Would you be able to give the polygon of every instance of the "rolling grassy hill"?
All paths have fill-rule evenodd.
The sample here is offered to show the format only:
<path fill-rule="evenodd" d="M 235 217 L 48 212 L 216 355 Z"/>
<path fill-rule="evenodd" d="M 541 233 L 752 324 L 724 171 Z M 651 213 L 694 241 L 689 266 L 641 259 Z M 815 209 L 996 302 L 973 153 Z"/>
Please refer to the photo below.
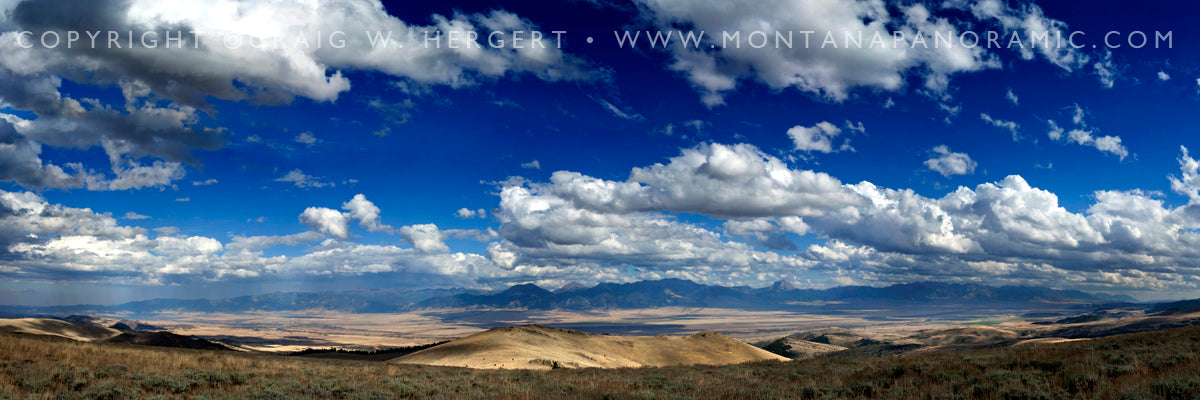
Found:
<path fill-rule="evenodd" d="M 621 336 L 599 335 L 573 330 L 531 325 L 493 329 L 397 358 L 393 362 L 478 368 L 532 369 L 571 368 L 618 368 L 683 365 L 718 365 L 770 360 L 783 361 L 787 359 L 715 332 L 703 332 L 685 337 L 653 336 Z"/>
<path fill-rule="evenodd" d="M 910 399 L 943 398 L 1021 399 L 1058 398 L 1117 399 L 1194 399 L 1200 397 L 1200 326 L 1071 342 L 945 352 L 909 354 L 897 357 L 837 357 L 786 362 L 770 361 L 722 366 L 680 366 L 657 368 L 522 370 L 486 370 L 359 361 L 325 360 L 223 351 L 138 347 L 120 344 L 73 341 L 56 337 L 0 333 L 0 398 L 89 398 L 93 399 L 162 398 L 247 399 L 317 398 L 360 399 L 390 398 L 496 398 L 519 399 L 564 398 L 600 399 L 605 398 L 887 398 Z"/>

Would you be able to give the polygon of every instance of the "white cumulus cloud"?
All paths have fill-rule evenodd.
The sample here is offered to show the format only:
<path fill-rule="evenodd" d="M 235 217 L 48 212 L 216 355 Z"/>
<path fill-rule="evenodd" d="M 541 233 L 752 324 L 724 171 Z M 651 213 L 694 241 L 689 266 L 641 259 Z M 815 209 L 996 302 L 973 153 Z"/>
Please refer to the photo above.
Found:
<path fill-rule="evenodd" d="M 336 237 L 344 239 L 349 237 L 348 219 L 346 215 L 336 210 L 322 207 L 308 207 L 299 217 L 301 223 L 305 224 L 315 231 L 327 234 Z"/>
<path fill-rule="evenodd" d="M 298 188 L 321 188 L 335 185 L 334 183 L 321 181 L 320 178 L 305 174 L 302 170 L 296 169 L 289 172 L 283 176 L 274 180 L 277 182 L 288 182 L 293 184 Z"/>
<path fill-rule="evenodd" d="M 954 153 L 945 145 L 939 145 L 932 149 L 934 157 L 925 161 L 926 168 L 939 173 L 946 177 L 954 175 L 966 175 L 973 174 L 977 165 L 966 153 Z"/>
<path fill-rule="evenodd" d="M 403 226 L 398 231 L 401 237 L 414 248 L 424 253 L 448 252 L 449 248 L 445 243 L 441 232 L 435 224 L 419 224 L 417 225 Z"/>
<path fill-rule="evenodd" d="M 788 130 L 787 133 L 794 143 L 794 148 L 799 151 L 828 153 L 846 150 L 853 150 L 848 139 L 843 141 L 836 148 L 833 143 L 842 133 L 842 129 L 835 125 L 827 121 L 823 121 L 811 127 L 800 126 L 796 126 Z M 859 132 L 863 131 L 861 123 L 854 125 L 847 122 L 848 126 Z"/>

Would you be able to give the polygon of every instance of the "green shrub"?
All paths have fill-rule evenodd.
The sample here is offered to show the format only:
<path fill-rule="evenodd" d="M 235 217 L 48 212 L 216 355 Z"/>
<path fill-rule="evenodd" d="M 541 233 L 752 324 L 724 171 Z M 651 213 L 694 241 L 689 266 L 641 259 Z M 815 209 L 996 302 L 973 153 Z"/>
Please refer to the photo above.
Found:
<path fill-rule="evenodd" d="M 137 393 L 125 388 L 120 387 L 116 382 L 110 381 L 105 381 L 93 386 L 86 394 L 86 398 L 94 400 L 108 400 L 131 399 L 136 398 Z"/>

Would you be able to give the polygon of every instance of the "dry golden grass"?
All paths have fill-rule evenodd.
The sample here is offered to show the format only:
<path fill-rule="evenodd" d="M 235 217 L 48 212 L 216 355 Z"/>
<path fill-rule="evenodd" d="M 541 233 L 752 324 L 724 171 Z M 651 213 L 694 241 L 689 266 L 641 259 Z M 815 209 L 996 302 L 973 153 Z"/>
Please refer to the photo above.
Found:
<path fill-rule="evenodd" d="M 990 327 L 965 327 L 963 328 L 953 328 L 920 333 L 910 337 L 915 341 L 921 344 L 931 346 L 968 345 L 989 344 L 1019 339 L 1020 334 L 1007 330 Z"/>
<path fill-rule="evenodd" d="M 405 398 L 489 398 L 512 399 L 573 398 L 593 399 L 612 398 L 722 398 L 755 399 L 796 398 L 1006 399 L 1200 399 L 1200 326 L 1074 342 L 886 357 L 819 358 L 792 362 L 761 362 L 724 366 L 600 369 L 562 369 L 547 371 L 482 370 L 384 363 L 318 360 L 231 352 L 147 348 L 113 344 L 76 342 L 54 337 L 0 334 L 0 398 L 63 399 L 184 398 L 189 399 L 278 399 L 307 398 L 380 399 Z"/>
<path fill-rule="evenodd" d="M 678 365 L 721 365 L 770 360 L 783 361 L 787 359 L 717 333 L 705 332 L 685 337 L 653 336 L 620 336 L 598 335 L 577 331 L 533 325 L 493 329 L 395 359 L 398 363 L 484 368 L 527 369 L 660 367 Z"/>

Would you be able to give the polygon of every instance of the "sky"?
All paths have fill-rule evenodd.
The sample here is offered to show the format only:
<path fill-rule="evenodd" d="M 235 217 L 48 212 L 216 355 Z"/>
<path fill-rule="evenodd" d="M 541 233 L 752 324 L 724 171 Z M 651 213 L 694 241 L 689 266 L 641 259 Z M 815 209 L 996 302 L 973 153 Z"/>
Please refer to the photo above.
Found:
<path fill-rule="evenodd" d="M 1200 32 L 1189 18 L 1198 11 L 1192 2 L 943 1 L 819 0 L 722 2 L 693 0 L 462 2 L 149 0 L 0 0 L 0 304 L 110 304 L 157 297 L 212 298 L 281 291 L 454 287 L 492 290 L 526 282 L 552 288 L 574 281 L 590 284 L 680 277 L 705 284 L 761 287 L 782 279 L 807 288 L 931 281 L 1037 286 L 1125 294 L 1144 300 L 1200 298 L 1200 163 L 1190 149 L 1200 152 Z"/>

